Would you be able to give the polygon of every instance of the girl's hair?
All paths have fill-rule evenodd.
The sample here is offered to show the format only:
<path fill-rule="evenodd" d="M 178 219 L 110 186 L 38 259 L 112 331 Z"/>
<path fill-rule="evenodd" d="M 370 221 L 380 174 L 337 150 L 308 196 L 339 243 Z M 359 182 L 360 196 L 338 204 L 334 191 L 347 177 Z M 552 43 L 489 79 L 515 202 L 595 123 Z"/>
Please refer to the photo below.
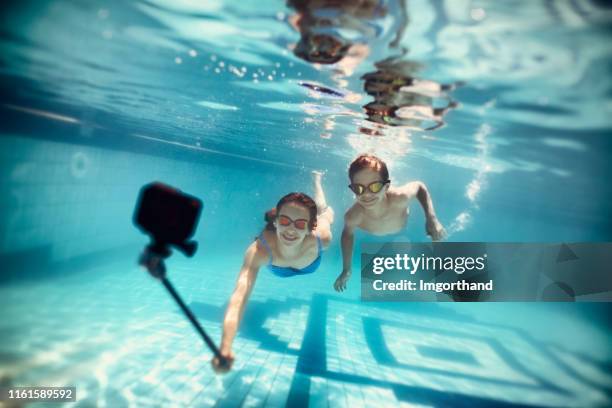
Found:
<path fill-rule="evenodd" d="M 361 170 L 367 168 L 371 169 L 378 172 L 382 179 L 383 182 L 389 180 L 389 173 L 386 165 L 384 161 L 374 155 L 364 154 L 359 156 L 350 164 L 349 169 L 349 178 L 352 182 L 354 175 Z"/>
<path fill-rule="evenodd" d="M 273 223 L 283 205 L 290 203 L 296 203 L 306 208 L 309 212 L 310 217 L 308 225 L 310 231 L 315 230 L 317 223 L 317 206 L 313 199 L 305 193 L 294 192 L 286 195 L 279 200 L 275 208 L 273 208 L 265 213 L 266 229 L 273 231 L 275 230 Z"/>

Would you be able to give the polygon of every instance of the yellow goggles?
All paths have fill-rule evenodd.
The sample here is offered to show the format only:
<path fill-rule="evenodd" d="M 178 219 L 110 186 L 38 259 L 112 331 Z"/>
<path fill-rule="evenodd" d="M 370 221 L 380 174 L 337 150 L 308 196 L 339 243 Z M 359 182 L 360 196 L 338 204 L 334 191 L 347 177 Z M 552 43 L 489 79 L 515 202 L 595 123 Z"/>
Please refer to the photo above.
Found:
<path fill-rule="evenodd" d="M 366 189 L 372 193 L 379 193 L 386 184 L 391 182 L 387 180 L 385 181 L 376 181 L 366 186 L 357 183 L 353 183 L 348 186 L 357 196 L 361 195 L 365 193 Z"/>

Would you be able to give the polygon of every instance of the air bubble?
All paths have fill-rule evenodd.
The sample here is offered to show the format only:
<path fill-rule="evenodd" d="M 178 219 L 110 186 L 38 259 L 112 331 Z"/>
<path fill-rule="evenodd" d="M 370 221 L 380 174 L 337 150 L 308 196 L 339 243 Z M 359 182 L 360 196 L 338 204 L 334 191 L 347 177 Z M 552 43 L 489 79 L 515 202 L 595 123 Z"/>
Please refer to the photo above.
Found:
<path fill-rule="evenodd" d="M 486 13 L 484 9 L 480 8 L 475 8 L 470 11 L 471 18 L 476 21 L 481 21 L 486 17 Z"/>
<path fill-rule="evenodd" d="M 228 71 L 229 71 L 239 77 L 245 76 L 244 75 L 244 73 L 236 68 L 235 66 L 231 65 L 228 67 Z"/>

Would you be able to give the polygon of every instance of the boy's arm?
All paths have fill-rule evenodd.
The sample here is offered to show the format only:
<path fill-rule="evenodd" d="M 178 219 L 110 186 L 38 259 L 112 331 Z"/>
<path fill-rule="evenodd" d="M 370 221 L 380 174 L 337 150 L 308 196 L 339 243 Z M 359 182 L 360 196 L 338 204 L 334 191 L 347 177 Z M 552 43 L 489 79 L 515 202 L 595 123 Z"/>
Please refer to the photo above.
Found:
<path fill-rule="evenodd" d="M 427 234 L 431 237 L 433 241 L 437 241 L 446 238 L 446 232 L 440 222 L 438 221 L 430 194 L 425 184 L 420 181 L 416 181 L 408 183 L 400 188 L 400 192 L 405 196 L 408 202 L 415 197 L 417 198 L 423 209 L 426 219 L 426 228 Z"/>
<path fill-rule="evenodd" d="M 354 239 L 354 230 L 356 226 L 356 216 L 353 209 L 351 209 L 345 214 L 344 221 L 344 226 L 341 238 L 341 244 L 343 263 L 343 270 L 334 283 L 334 287 L 336 291 L 342 291 L 346 288 L 346 284 L 352 273 L 352 262 Z"/>
<path fill-rule="evenodd" d="M 409 201 L 416 197 L 421 205 L 425 214 L 426 218 L 432 217 L 436 217 L 431 197 L 424 183 L 420 181 L 414 181 L 406 184 L 400 188 L 401 192 L 406 198 Z"/>
<path fill-rule="evenodd" d="M 341 244 L 343 264 L 343 273 L 347 273 L 350 275 L 352 267 L 352 260 L 354 240 L 354 232 L 353 228 L 346 224 L 345 225 L 342 232 L 341 240 Z"/>

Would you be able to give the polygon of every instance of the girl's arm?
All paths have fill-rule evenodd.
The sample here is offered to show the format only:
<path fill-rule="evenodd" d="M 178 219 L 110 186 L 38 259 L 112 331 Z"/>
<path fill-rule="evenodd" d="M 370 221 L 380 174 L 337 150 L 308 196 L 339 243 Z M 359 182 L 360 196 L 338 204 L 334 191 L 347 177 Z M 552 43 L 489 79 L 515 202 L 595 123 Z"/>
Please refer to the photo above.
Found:
<path fill-rule="evenodd" d="M 226 366 L 221 366 L 217 358 L 212 359 L 213 368 L 218 372 L 224 372 L 230 369 L 234 359 L 232 348 L 232 344 L 236 334 L 246 306 L 249 297 L 256 280 L 258 271 L 261 265 L 265 262 L 266 258 L 265 250 L 258 248 L 258 242 L 254 241 L 245 252 L 243 264 L 239 273 L 234 291 L 230 299 L 225 315 L 223 325 L 223 332 L 220 350 L 221 354 L 228 359 L 229 364 Z"/>

